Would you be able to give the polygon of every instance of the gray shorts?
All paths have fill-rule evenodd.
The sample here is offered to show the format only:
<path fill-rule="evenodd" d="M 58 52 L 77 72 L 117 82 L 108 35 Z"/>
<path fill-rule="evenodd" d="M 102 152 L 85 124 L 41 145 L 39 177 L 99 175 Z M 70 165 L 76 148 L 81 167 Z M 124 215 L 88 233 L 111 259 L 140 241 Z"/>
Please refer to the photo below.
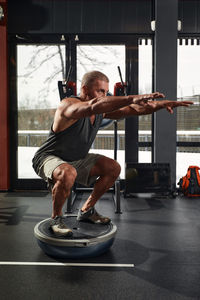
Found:
<path fill-rule="evenodd" d="M 103 155 L 98 154 L 88 153 L 86 157 L 83 159 L 75 161 L 69 162 L 64 161 L 58 157 L 51 155 L 46 158 L 42 164 L 39 169 L 38 175 L 43 179 L 51 186 L 52 186 L 53 182 L 53 171 L 60 165 L 64 163 L 67 163 L 71 165 L 76 169 L 77 173 L 76 182 L 80 184 L 85 186 L 89 186 L 93 183 L 95 182 L 98 177 L 98 176 L 89 177 L 90 172 L 91 168 L 95 165 L 96 161 Z"/>

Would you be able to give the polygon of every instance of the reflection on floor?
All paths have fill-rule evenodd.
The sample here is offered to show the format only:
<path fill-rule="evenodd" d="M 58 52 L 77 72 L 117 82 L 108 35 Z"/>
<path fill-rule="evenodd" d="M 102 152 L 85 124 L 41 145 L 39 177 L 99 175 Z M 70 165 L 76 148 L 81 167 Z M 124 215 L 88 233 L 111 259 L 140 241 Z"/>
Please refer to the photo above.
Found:
<path fill-rule="evenodd" d="M 111 193 L 106 193 L 95 206 L 99 212 L 112 218 L 118 229 L 115 241 L 111 249 L 100 257 L 85 259 L 78 262 L 125 264 L 135 264 L 134 268 L 63 267 L 55 266 L 34 266 L 0 265 L 0 299 L 73 299 L 123 299 L 199 299 L 200 293 L 199 277 L 200 271 L 200 224 L 199 220 L 200 204 L 200 199 L 188 199 L 180 196 L 174 199 L 142 195 L 124 199 L 122 194 L 122 214 L 115 214 Z M 44 254 L 38 246 L 33 234 L 33 230 L 36 223 L 50 216 L 51 212 L 51 196 L 46 192 L 14 192 L 12 193 L 0 193 L 0 260 L 16 262 L 56 262 L 56 260 Z M 88 193 L 79 193 L 72 212 L 76 213 L 81 204 L 87 197 Z M 76 262 L 71 260 L 65 262 Z"/>

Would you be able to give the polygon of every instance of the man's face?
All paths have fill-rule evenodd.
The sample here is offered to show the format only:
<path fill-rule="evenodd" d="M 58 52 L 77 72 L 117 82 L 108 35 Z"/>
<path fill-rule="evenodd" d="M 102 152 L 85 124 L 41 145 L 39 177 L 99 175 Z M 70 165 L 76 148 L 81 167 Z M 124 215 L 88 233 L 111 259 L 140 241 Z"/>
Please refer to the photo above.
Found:
<path fill-rule="evenodd" d="M 109 89 L 109 83 L 105 81 L 100 80 L 96 80 L 92 86 L 91 87 L 87 87 L 87 95 L 89 100 L 95 98 L 102 97 L 106 96 Z"/>

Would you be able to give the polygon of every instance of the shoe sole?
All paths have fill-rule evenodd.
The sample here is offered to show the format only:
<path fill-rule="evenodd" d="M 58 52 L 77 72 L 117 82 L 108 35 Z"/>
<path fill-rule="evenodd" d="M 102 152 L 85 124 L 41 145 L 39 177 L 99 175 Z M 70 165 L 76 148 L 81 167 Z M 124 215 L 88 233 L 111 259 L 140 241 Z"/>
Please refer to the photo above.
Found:
<path fill-rule="evenodd" d="M 72 237 L 73 236 L 73 232 L 63 233 L 55 232 L 51 226 L 49 228 L 52 232 L 53 234 L 59 237 Z"/>
<path fill-rule="evenodd" d="M 111 220 L 107 222 L 95 222 L 89 219 L 85 219 L 79 220 L 77 218 L 77 221 L 82 222 L 90 223 L 94 224 L 98 224 L 107 225 L 111 222 Z"/>

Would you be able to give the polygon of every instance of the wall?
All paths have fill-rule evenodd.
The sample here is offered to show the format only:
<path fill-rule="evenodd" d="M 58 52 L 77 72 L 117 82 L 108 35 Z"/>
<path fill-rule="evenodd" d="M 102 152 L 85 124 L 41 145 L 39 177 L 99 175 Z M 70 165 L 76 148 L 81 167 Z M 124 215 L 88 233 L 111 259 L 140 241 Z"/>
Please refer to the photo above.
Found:
<path fill-rule="evenodd" d="M 178 15 L 178 19 L 182 21 L 182 28 L 181 33 L 194 33 L 200 33 L 200 17 L 199 19 L 200 13 L 200 1 L 198 0 L 179 0 Z"/>
<path fill-rule="evenodd" d="M 10 0 L 8 2 L 9 19 L 8 28 L 9 33 L 81 33 L 151 33 L 150 23 L 151 21 L 152 5 L 152 1 L 146 0 L 62 0 L 26 0 L 22 1 Z"/>
<path fill-rule="evenodd" d="M 8 12 L 9 16 L 8 23 L 8 32 L 11 33 L 94 33 L 152 33 L 150 26 L 151 19 L 154 19 L 154 1 L 148 0 L 60 0 L 8 0 Z M 182 28 L 181 33 L 200 33 L 200 0 L 178 0 L 178 19 L 182 21 Z"/>

